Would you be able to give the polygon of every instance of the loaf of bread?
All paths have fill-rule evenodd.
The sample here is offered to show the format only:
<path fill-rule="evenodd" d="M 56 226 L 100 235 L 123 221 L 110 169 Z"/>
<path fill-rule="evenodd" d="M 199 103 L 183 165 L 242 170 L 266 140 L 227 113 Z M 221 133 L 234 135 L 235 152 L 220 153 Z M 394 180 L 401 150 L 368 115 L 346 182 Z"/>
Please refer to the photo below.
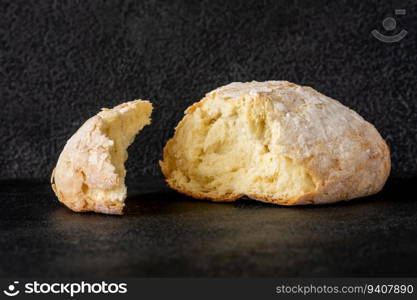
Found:
<path fill-rule="evenodd" d="M 60 201 L 74 211 L 80 212 L 91 211 L 108 214 L 122 214 L 127 191 L 124 181 L 126 173 L 124 164 L 128 156 L 126 148 L 132 143 L 137 133 L 146 125 L 150 124 L 150 117 L 152 110 L 152 105 L 149 101 L 136 100 L 116 106 L 112 109 L 104 109 L 99 113 L 85 122 L 67 142 L 59 158 L 51 179 L 53 190 Z"/>
<path fill-rule="evenodd" d="M 233 201 L 243 196 L 262 201 L 285 205 L 314 204 L 322 204 L 362 197 L 376 193 L 382 189 L 390 172 L 390 154 L 388 146 L 375 128 L 354 111 L 309 87 L 301 86 L 285 81 L 253 82 L 243 83 L 236 82 L 219 88 L 207 94 L 204 98 L 187 109 L 184 117 L 178 124 L 173 138 L 166 144 L 160 166 L 169 186 L 178 191 L 196 198 L 218 201 Z"/>

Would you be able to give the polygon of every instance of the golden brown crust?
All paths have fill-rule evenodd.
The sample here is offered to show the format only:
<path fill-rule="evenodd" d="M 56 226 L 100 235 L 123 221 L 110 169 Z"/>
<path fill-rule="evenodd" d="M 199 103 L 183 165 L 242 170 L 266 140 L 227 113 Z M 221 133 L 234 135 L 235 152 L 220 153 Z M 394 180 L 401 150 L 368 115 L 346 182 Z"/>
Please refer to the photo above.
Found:
<path fill-rule="evenodd" d="M 119 215 L 123 213 L 124 201 L 126 194 L 126 187 L 124 183 L 125 171 L 123 164 L 127 158 L 126 148 L 133 140 L 137 132 L 150 122 L 149 117 L 153 107 L 148 101 L 136 100 L 121 104 L 112 109 L 103 109 L 100 113 L 86 121 L 67 142 L 52 173 L 51 180 L 52 187 L 59 201 L 75 212 L 85 212 L 90 211 L 99 213 Z"/>
<path fill-rule="evenodd" d="M 379 192 L 383 187 L 389 175 L 391 165 L 389 148 L 373 125 L 367 122 L 355 112 L 344 106 L 335 100 L 325 96 L 309 87 L 303 87 L 287 82 L 271 81 L 269 82 L 233 83 L 210 92 L 200 101 L 192 105 L 186 110 L 186 114 L 176 127 L 174 137 L 164 146 L 163 157 L 160 166 L 169 186 L 181 193 L 200 199 L 208 199 L 214 201 L 233 201 L 243 196 L 261 201 L 284 205 L 325 204 L 362 197 Z M 268 143 L 269 146 L 278 145 L 279 155 L 284 155 L 296 165 L 303 166 L 306 176 L 313 178 L 315 188 L 290 196 L 283 196 L 251 190 L 246 191 L 240 186 L 226 192 L 215 190 L 212 184 L 205 186 L 203 181 L 193 185 L 187 183 L 188 177 L 186 165 L 190 159 L 190 153 L 184 154 L 193 145 L 181 146 L 182 140 L 187 137 L 194 114 L 211 109 L 216 101 L 222 101 L 219 110 L 225 113 L 225 107 L 231 103 L 242 103 L 242 99 L 250 99 L 255 101 L 257 109 L 264 106 L 272 122 L 271 129 L 277 132 Z M 187 139 L 187 143 L 195 143 L 196 137 Z M 229 114 L 225 119 L 231 119 Z"/>

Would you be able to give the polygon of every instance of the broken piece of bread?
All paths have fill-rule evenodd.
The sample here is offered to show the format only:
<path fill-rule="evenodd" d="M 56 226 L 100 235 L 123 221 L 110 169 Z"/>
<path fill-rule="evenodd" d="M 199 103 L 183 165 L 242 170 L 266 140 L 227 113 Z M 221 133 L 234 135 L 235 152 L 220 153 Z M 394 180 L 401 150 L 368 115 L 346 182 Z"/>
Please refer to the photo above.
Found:
<path fill-rule="evenodd" d="M 266 202 L 288 205 L 329 203 L 371 195 L 381 190 L 390 172 L 390 154 L 388 146 L 374 127 L 351 109 L 311 88 L 284 81 L 253 82 L 244 83 L 236 82 L 219 88 L 207 94 L 204 98 L 187 109 L 185 115 L 176 128 L 174 137 L 166 144 L 160 166 L 169 186 L 178 191 L 196 198 L 209 199 L 216 201 L 233 201 L 243 196 Z"/>
<path fill-rule="evenodd" d="M 137 100 L 121 104 L 111 109 L 104 109 L 95 116 L 86 121 L 68 141 L 59 157 L 57 164 L 52 174 L 52 187 L 58 199 L 73 211 L 82 212 L 91 211 L 108 214 L 122 214 L 127 191 L 124 181 L 126 173 L 124 164 L 128 157 L 127 148 L 133 141 L 136 135 L 142 128 L 150 123 L 150 117 L 152 110 L 152 105 L 149 101 Z"/>

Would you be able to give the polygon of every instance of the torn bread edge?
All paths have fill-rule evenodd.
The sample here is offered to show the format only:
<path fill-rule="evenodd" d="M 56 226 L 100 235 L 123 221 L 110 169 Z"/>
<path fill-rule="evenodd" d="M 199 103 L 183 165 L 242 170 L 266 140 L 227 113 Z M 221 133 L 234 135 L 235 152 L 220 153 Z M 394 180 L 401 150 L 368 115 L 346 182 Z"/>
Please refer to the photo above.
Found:
<path fill-rule="evenodd" d="M 151 123 L 152 104 L 145 100 L 136 100 L 123 103 L 111 109 L 104 109 L 99 113 L 86 121 L 67 142 L 52 173 L 51 180 L 52 188 L 60 201 L 75 212 L 85 212 L 90 211 L 99 213 L 119 215 L 123 214 L 124 203 L 127 193 L 127 189 L 124 182 L 126 173 L 124 164 L 127 159 L 127 148 L 133 141 L 136 135 L 147 125 Z"/>

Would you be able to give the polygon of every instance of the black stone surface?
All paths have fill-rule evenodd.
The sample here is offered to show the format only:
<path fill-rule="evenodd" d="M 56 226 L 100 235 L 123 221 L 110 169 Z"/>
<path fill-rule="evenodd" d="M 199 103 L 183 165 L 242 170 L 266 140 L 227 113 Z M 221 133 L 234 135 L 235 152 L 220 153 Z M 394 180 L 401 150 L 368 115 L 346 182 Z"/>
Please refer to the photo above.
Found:
<path fill-rule="evenodd" d="M 204 93 L 232 81 L 283 79 L 311 86 L 356 110 L 377 127 L 392 149 L 393 177 L 417 176 L 417 91 L 416 87 L 417 69 L 417 13 L 415 1 L 311 0 L 232 1 L 216 0 L 192 1 L 173 0 L 113 1 L 64 1 L 0 0 L 0 13 L 0 178 L 34 178 L 47 179 L 65 142 L 86 119 L 98 112 L 101 107 L 111 107 L 121 102 L 138 98 L 150 99 L 154 104 L 153 124 L 145 128 L 132 147 L 128 164 L 130 175 L 133 179 L 142 174 L 159 175 L 157 161 L 161 156 L 161 150 L 187 106 L 200 99 Z M 385 44 L 372 37 L 370 33 L 374 28 L 387 35 L 393 35 L 404 29 L 409 32 L 403 40 L 394 44 Z M 393 16 L 396 8 L 406 9 L 406 16 L 396 16 L 397 28 L 392 32 L 383 31 L 382 22 L 386 16 Z"/>
<path fill-rule="evenodd" d="M 263 277 L 302 276 L 306 277 L 373 276 L 417 276 L 417 204 L 413 192 L 417 183 L 416 179 L 390 180 L 382 193 L 374 196 L 333 205 L 297 207 L 282 207 L 246 200 L 226 204 L 198 201 L 181 195 L 165 187 L 161 178 L 141 178 L 141 184 L 130 188 L 125 216 L 109 216 L 90 213 L 83 214 L 71 212 L 57 201 L 47 184 L 30 181 L 0 181 L 0 258 L 0 277 L 126 277 Z"/>

